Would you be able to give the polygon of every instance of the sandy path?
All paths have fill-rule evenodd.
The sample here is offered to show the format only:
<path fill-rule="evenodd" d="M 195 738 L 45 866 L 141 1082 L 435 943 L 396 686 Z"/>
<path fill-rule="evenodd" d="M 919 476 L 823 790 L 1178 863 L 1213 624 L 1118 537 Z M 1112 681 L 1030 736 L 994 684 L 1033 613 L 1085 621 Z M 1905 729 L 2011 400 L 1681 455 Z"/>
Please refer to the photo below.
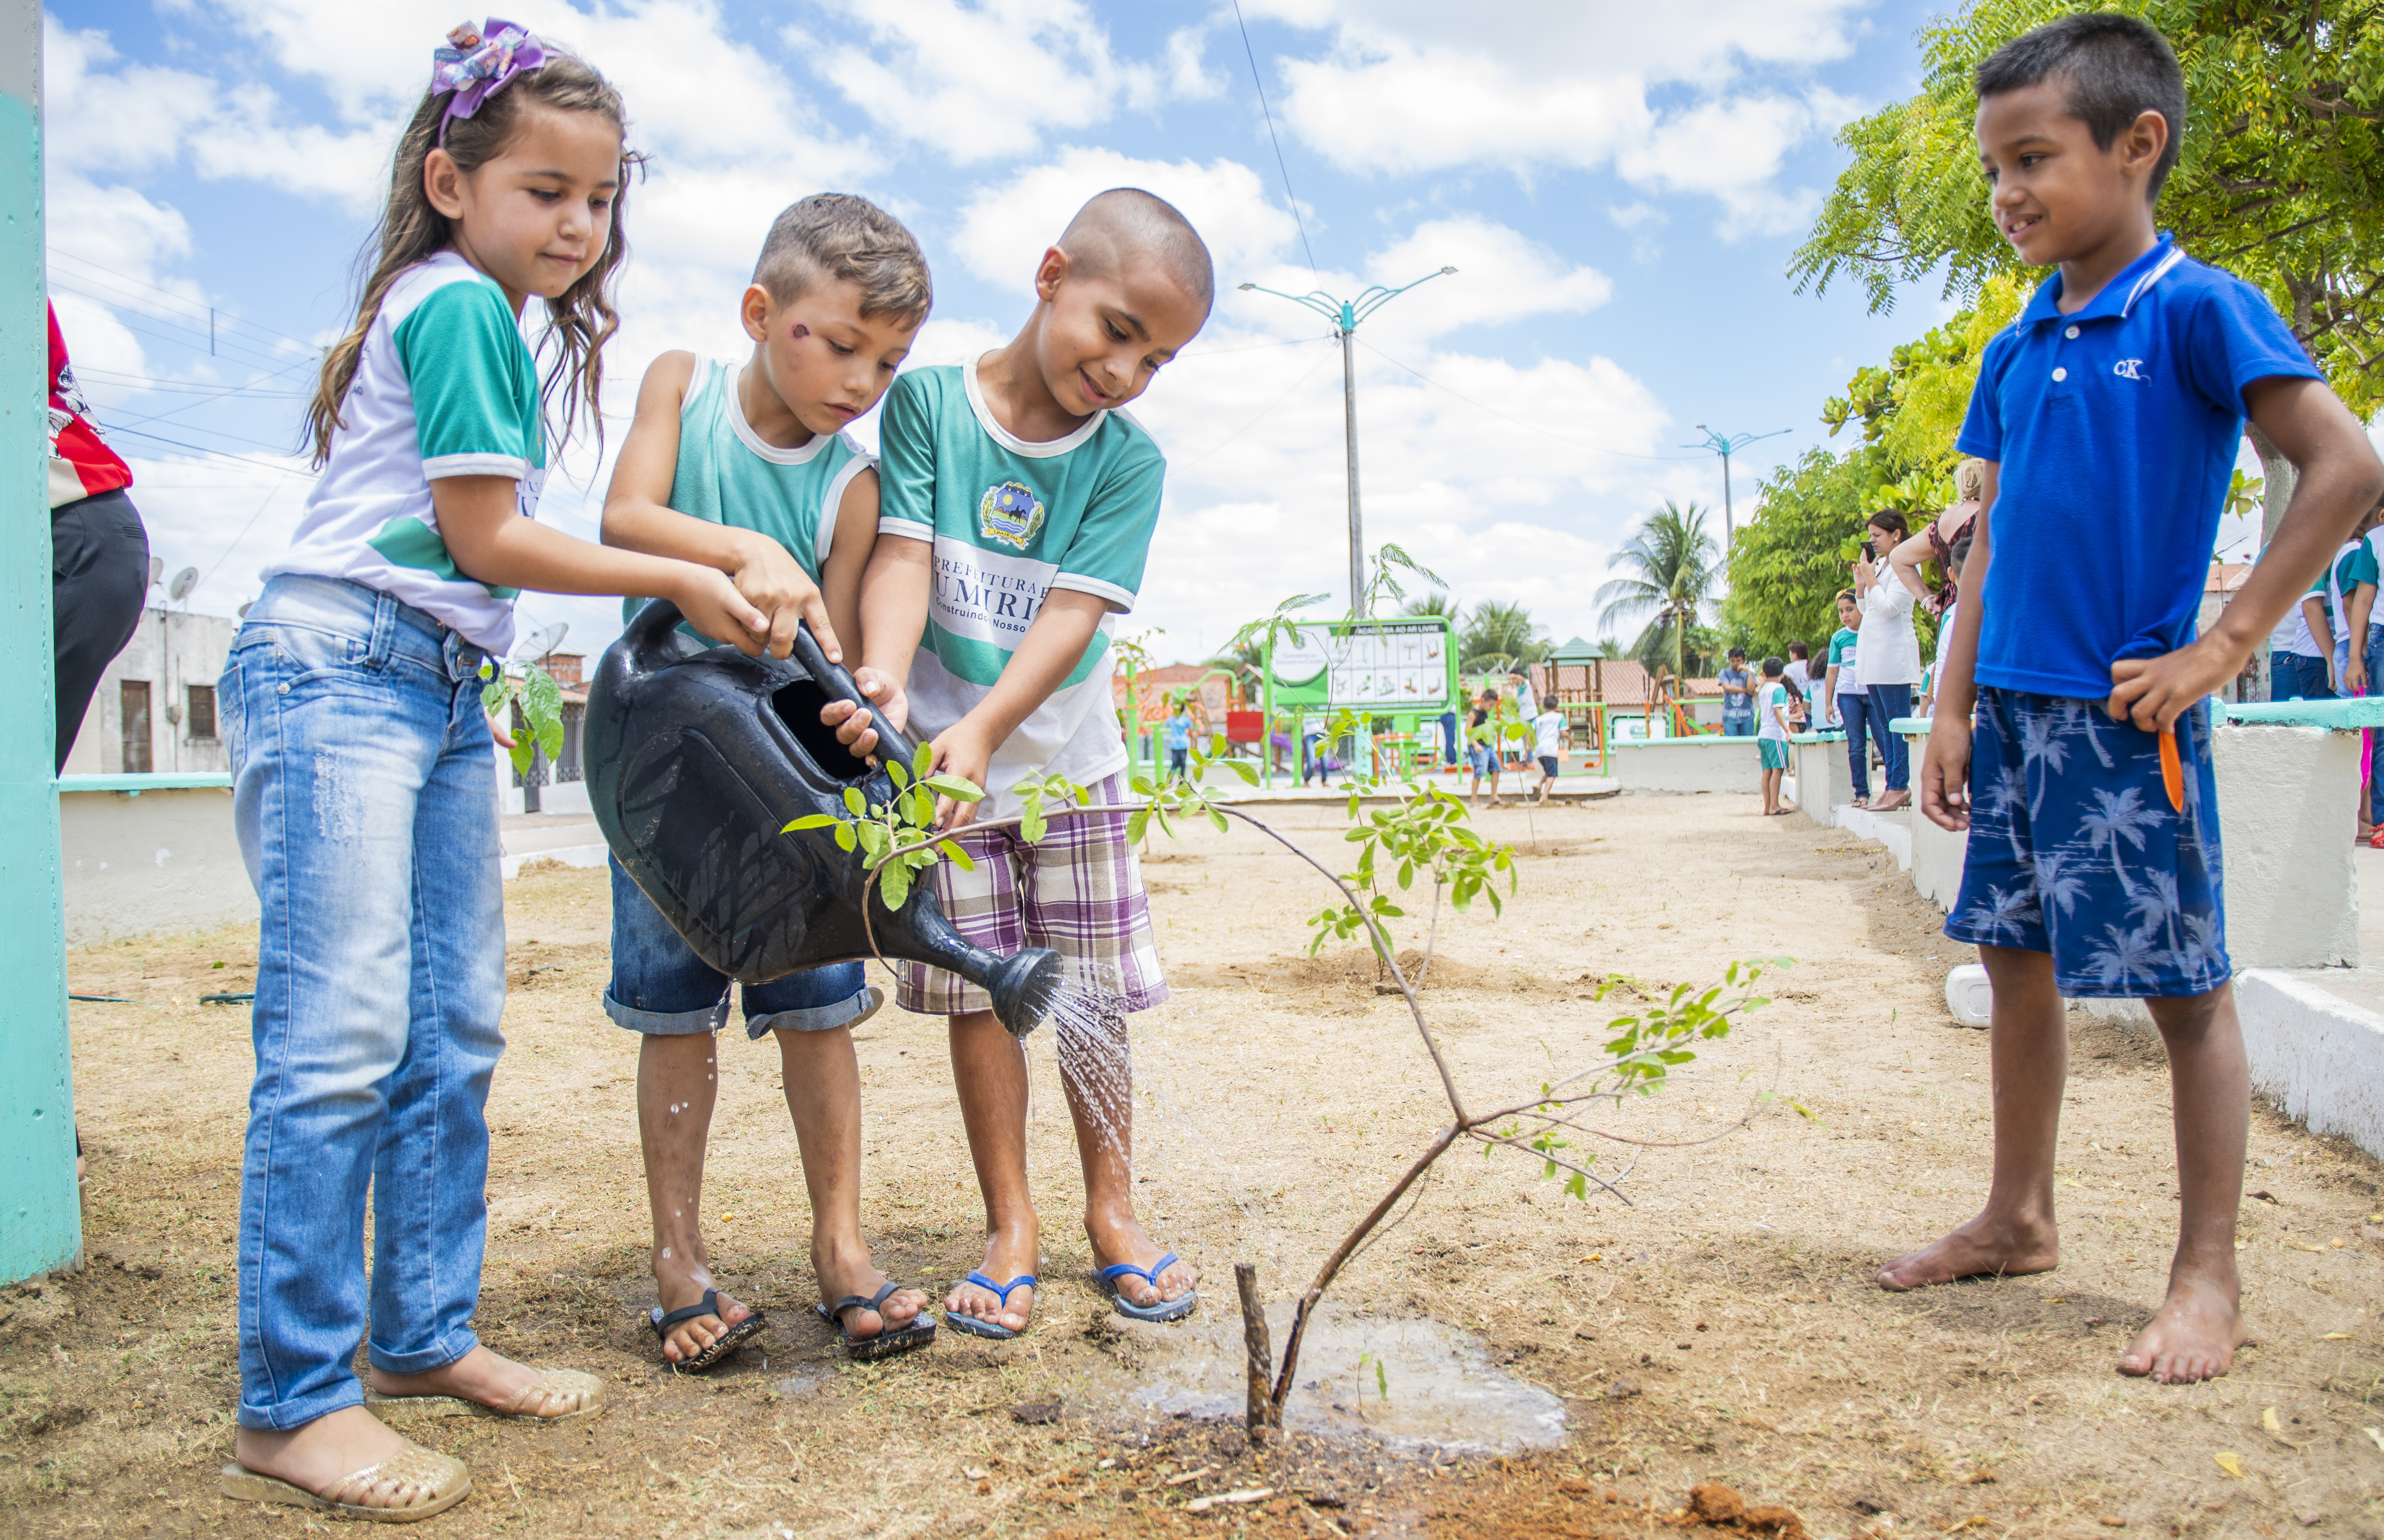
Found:
<path fill-rule="evenodd" d="M 2351 1534 L 2384 1489 L 2379 1410 L 2374 1162 L 2258 1112 L 2242 1251 L 2258 1347 L 2217 1385 L 2171 1390 L 2117 1378 L 2110 1365 L 2158 1298 L 2175 1217 L 2165 1080 L 2156 1041 L 2073 1016 L 2073 1076 L 2061 1172 L 2067 1257 L 2054 1275 L 1894 1298 L 1869 1284 L 1876 1262 L 1967 1216 L 1981 1193 L 1988 1112 L 1983 1035 L 1950 1024 L 1939 986 L 1959 950 L 1885 857 L 1799 819 L 1761 820 L 1752 797 L 1632 798 L 1541 813 L 1484 813 L 1486 831 L 1523 846 L 1522 889 L 1503 918 L 1445 919 L 1428 1007 L 1470 1099 L 1521 1091 L 1595 1049 L 1617 1006 L 1584 998 L 1596 978 L 1623 973 L 1654 993 L 1755 955 L 1795 958 L 1740 1034 L 1616 1126 L 1673 1139 L 1727 1124 L 1773 1079 L 1823 1122 L 1775 1111 L 1716 1145 L 1649 1153 L 1627 1186 L 1636 1206 L 1567 1200 L 1521 1157 L 1453 1153 L 1415 1212 L 1335 1285 L 1345 1306 L 1433 1317 L 1479 1333 L 1513 1372 L 1571 1398 L 1571 1446 L 1511 1468 L 1313 1456 L 1346 1507 L 1222 1509 L 1252 1533 L 1550 1533 L 1558 1479 L 1666 1502 L 1708 1475 L 1801 1510 L 1813 1532 L 2081 1534 L 2102 1525 L 2277 1533 L 2303 1515 Z M 706 1211 L 717 1273 L 775 1316 L 766 1348 L 707 1382 L 659 1374 L 635 1312 L 652 1301 L 631 1095 L 636 1044 L 596 1007 L 606 973 L 603 874 L 547 870 L 510 885 L 512 1048 L 499 1075 L 483 1334 L 501 1350 L 607 1374 L 619 1405 L 594 1427 L 555 1434 L 477 1423 L 428 1435 L 474 1462 L 481 1490 L 439 1533 L 874 1534 L 1216 1528 L 1182 1501 L 1253 1474 L 1237 1435 L 1177 1423 L 1147 1449 L 1082 1388 L 1106 1347 L 1078 1218 L 1074 1155 L 1047 1042 L 1035 1042 L 1034 1170 L 1049 1280 L 1033 1338 L 1001 1348 L 953 1339 L 888 1370 L 844 1367 L 807 1312 L 806 1208 L 771 1047 L 726 1036 Z M 162 1003 L 74 1007 L 81 1121 L 93 1152 L 87 1273 L 0 1294 L 0 1497 L 14 1534 L 63 1534 L 86 1526 L 279 1533 L 299 1522 L 213 1497 L 233 1394 L 229 1257 L 249 1052 L 242 1012 L 192 1003 L 206 989 L 247 986 L 253 934 L 93 947 L 71 958 L 73 987 Z M 1253 834 L 1199 830 L 1148 867 L 1176 999 L 1136 1021 L 1141 1194 L 1153 1233 L 1203 1268 L 1207 1313 L 1229 1307 L 1233 1261 L 1256 1261 L 1270 1295 L 1287 1297 L 1431 1133 L 1444 1106 L 1400 1000 L 1373 994 L 1371 962 L 1352 948 L 1302 956 L 1322 884 Z M 937 1023 L 888 1011 L 863 1029 L 871 1222 L 888 1271 L 940 1289 L 977 1259 L 979 1219 Z M 1332 810 L 1294 810 L 1283 821 L 1320 855 L 1343 850 Z M 1011 1408 L 1057 1400 L 1059 1422 L 1029 1426 Z M 1213 1459 L 1215 1473 L 1171 1487 L 1163 1472 Z"/>

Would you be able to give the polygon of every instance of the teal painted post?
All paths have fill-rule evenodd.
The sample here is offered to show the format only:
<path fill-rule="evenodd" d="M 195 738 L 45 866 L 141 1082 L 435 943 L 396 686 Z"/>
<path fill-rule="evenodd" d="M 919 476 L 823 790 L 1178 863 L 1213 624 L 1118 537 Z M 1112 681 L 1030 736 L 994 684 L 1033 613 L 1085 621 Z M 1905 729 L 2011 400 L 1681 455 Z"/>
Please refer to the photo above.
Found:
<path fill-rule="evenodd" d="M 0 0 L 0 975 L 9 985 L 0 995 L 0 1284 L 79 1262 L 82 1243 L 74 1158 L 74 1125 L 66 1008 L 58 813 L 54 778 L 55 706 L 46 474 L 46 323 L 41 154 L 40 58 L 41 7 L 36 0 Z"/>

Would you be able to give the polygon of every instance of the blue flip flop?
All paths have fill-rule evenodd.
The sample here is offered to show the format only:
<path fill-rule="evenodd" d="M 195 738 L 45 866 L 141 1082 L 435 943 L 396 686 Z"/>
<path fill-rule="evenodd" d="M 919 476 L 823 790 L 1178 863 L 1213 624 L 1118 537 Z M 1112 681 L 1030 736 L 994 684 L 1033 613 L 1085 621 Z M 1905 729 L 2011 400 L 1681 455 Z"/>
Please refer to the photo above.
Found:
<path fill-rule="evenodd" d="M 1175 1253 L 1168 1252 L 1147 1270 L 1125 1262 L 1100 1269 L 1097 1279 L 1111 1298 L 1115 1311 L 1131 1319 L 1153 1323 L 1174 1322 L 1191 1313 L 1198 1306 L 1197 1287 L 1172 1301 L 1163 1299 L 1150 1306 L 1138 1306 L 1126 1299 L 1118 1288 L 1117 1280 L 1126 1275 L 1139 1276 L 1157 1290 L 1156 1276 L 1179 1260 Z"/>
<path fill-rule="evenodd" d="M 1023 1335 L 994 1322 L 980 1319 L 946 1308 L 944 1323 L 954 1330 L 995 1340 L 1009 1340 Z M 997 1295 L 1005 1308 L 1012 1292 L 1022 1286 L 1032 1288 L 1040 1287 L 1034 1274 L 1019 1274 L 1007 1285 L 997 1284 L 978 1271 L 972 1271 L 964 1275 L 964 1282 L 983 1288 Z"/>

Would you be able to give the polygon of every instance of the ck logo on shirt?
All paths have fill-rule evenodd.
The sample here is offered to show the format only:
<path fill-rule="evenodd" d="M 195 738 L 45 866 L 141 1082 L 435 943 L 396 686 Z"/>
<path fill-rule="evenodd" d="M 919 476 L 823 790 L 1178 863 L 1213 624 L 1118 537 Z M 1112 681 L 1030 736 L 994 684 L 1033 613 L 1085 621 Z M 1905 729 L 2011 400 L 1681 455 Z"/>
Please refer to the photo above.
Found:
<path fill-rule="evenodd" d="M 2142 380 L 2146 378 L 2142 372 L 2143 360 L 2140 358 L 2125 358 L 2115 361 L 2113 371 L 2117 377 L 2131 380 Z"/>
<path fill-rule="evenodd" d="M 979 510 L 980 531 L 986 538 L 995 540 L 1023 553 L 1034 540 L 1046 517 L 1046 510 L 1030 487 L 1012 479 L 990 487 L 981 499 Z"/>

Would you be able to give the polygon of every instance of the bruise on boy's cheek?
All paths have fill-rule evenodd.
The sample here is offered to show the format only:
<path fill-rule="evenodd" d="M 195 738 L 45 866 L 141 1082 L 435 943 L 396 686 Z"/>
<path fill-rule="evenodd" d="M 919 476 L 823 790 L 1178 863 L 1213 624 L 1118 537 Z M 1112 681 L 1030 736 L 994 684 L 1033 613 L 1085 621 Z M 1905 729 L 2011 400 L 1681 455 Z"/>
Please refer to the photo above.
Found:
<path fill-rule="evenodd" d="M 804 324 L 799 322 L 794 325 L 790 333 L 790 338 L 794 340 L 802 340 L 810 335 L 808 329 Z"/>

